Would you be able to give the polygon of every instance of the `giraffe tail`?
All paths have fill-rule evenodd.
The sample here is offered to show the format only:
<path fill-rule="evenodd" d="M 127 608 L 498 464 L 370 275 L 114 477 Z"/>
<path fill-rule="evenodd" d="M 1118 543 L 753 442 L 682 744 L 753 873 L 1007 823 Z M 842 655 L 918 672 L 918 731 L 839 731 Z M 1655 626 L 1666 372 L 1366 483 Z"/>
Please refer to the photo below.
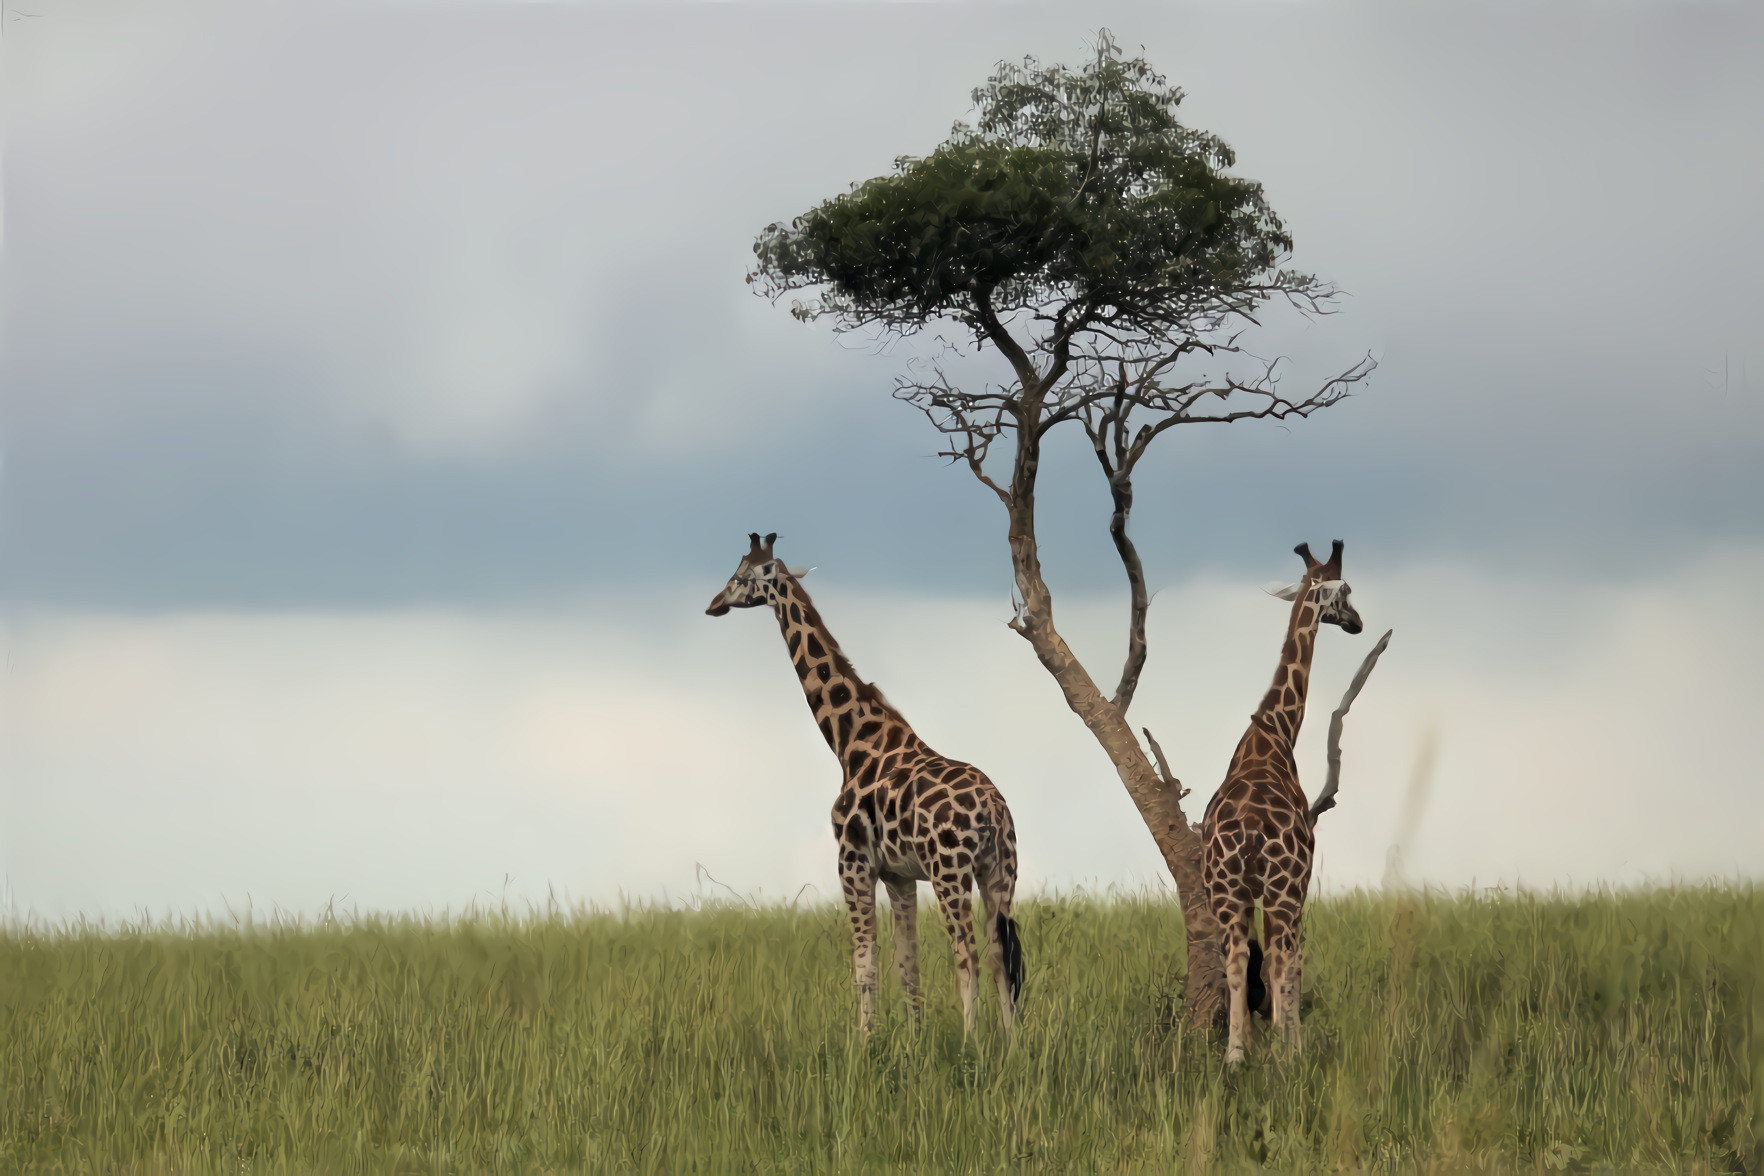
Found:
<path fill-rule="evenodd" d="M 1013 1004 L 1019 997 L 1025 974 L 1023 954 L 1017 923 L 1013 918 L 1001 912 L 995 918 L 994 936 L 1000 947 L 1007 980 Z"/>
<path fill-rule="evenodd" d="M 1247 1007 L 1251 1013 L 1260 1014 L 1266 1020 L 1269 1016 L 1269 994 L 1263 979 L 1263 951 L 1259 941 L 1253 934 L 1248 941 L 1249 949 L 1246 978 L 1246 999 Z"/>
<path fill-rule="evenodd" d="M 1250 1013 L 1258 1013 L 1266 1019 L 1270 1014 L 1270 995 L 1263 978 L 1264 954 L 1262 945 L 1255 933 L 1252 917 L 1251 932 L 1248 937 L 1247 985 L 1246 998 Z M 1259 875 L 1263 866 L 1266 838 L 1264 831 L 1260 827 L 1247 830 L 1244 851 L 1246 866 L 1252 875 Z"/>

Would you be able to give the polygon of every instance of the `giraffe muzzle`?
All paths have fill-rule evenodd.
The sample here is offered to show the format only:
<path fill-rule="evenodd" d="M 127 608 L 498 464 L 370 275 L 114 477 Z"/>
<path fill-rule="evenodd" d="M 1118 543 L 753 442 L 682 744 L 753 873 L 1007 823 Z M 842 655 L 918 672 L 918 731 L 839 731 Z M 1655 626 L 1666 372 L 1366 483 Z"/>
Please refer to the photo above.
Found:
<path fill-rule="evenodd" d="M 705 611 L 708 616 L 721 616 L 730 611 L 730 606 L 725 600 L 725 594 L 719 591 Z"/>

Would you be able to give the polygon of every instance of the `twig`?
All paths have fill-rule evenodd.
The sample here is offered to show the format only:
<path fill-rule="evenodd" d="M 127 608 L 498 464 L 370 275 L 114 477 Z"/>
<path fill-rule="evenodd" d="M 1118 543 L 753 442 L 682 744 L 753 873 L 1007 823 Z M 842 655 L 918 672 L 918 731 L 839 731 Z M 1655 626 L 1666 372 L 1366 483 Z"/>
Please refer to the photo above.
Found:
<path fill-rule="evenodd" d="M 1325 786 L 1310 810 L 1310 818 L 1313 825 L 1322 813 L 1335 806 L 1335 798 L 1339 785 L 1340 761 L 1340 740 L 1344 718 L 1380 656 L 1389 643 L 1393 630 L 1387 630 L 1368 654 L 1353 678 L 1339 705 L 1332 714 L 1328 733 L 1327 756 L 1327 777 Z"/>
<path fill-rule="evenodd" d="M 1183 787 L 1179 779 L 1173 776 L 1161 747 L 1147 727 L 1141 729 L 1151 747 L 1161 776 L 1166 785 L 1176 789 L 1176 798 L 1178 802 L 1189 794 L 1192 790 Z"/>
<path fill-rule="evenodd" d="M 728 891 L 736 901 L 751 909 L 758 910 L 757 904 L 750 899 L 741 895 L 730 886 L 717 879 L 699 862 L 695 862 L 695 873 L 698 880 L 706 879 Z"/>

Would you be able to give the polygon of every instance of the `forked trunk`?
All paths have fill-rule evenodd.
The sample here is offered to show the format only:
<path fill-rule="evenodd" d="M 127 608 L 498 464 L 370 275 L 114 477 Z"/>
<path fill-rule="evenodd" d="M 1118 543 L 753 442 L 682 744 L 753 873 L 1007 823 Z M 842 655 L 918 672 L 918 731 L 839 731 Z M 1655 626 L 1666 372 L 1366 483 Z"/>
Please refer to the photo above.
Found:
<path fill-rule="evenodd" d="M 1190 824 L 1183 811 L 1179 783 L 1159 776 L 1121 710 L 1105 696 L 1055 627 L 1050 594 L 1041 572 L 1034 526 L 1034 490 L 1039 455 L 1036 443 L 1019 444 L 1011 491 L 1006 501 L 1010 519 L 1010 545 L 1015 579 L 1023 607 L 1011 625 L 1030 642 L 1038 658 L 1058 684 L 1069 707 L 1091 731 L 1111 761 L 1161 854 L 1174 882 L 1184 917 L 1187 957 L 1183 1018 L 1189 1027 L 1210 1027 L 1223 1009 L 1225 986 L 1221 938 L 1202 884 L 1202 842 L 1198 827 Z"/>

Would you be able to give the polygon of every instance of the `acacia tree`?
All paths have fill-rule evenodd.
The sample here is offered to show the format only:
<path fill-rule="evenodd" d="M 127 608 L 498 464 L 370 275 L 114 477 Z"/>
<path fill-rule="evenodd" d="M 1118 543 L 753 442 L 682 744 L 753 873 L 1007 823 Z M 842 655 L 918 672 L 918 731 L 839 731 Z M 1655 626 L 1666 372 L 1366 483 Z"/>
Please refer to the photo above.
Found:
<path fill-rule="evenodd" d="M 1084 68 L 1005 63 L 972 95 L 977 115 L 928 156 L 898 158 L 893 174 L 866 181 L 759 235 L 749 282 L 774 301 L 791 292 L 813 293 L 792 308 L 803 321 L 829 316 L 837 328 L 907 336 L 934 326 L 955 326 L 971 351 L 995 350 L 1015 378 L 977 388 L 959 386 L 935 359 L 899 378 L 894 396 L 922 410 L 943 437 L 942 456 L 965 465 L 1004 505 L 1017 597 L 1011 627 L 1023 637 L 1106 752 L 1165 859 L 1183 907 L 1188 950 L 1186 1013 L 1191 1022 L 1209 1022 L 1222 1006 L 1223 968 L 1217 933 L 1201 884 L 1201 837 L 1181 805 L 1186 794 L 1147 729 L 1156 769 L 1126 719 L 1147 655 L 1145 623 L 1149 601 L 1141 559 L 1128 533 L 1135 470 L 1154 440 L 1175 425 L 1302 417 L 1341 401 L 1375 366 L 1370 356 L 1305 396 L 1289 397 L 1279 388 L 1279 363 L 1257 360 L 1239 340 L 1273 301 L 1312 315 L 1332 313 L 1336 288 L 1283 266 L 1293 243 L 1256 182 L 1228 174 L 1234 153 L 1219 137 L 1181 125 L 1174 113 L 1183 96 L 1141 57 L 1125 59 L 1106 30 Z M 1062 424 L 1085 429 L 1112 496 L 1109 528 L 1130 592 L 1126 653 L 1113 693 L 1106 694 L 1059 634 L 1037 549 L 1036 489 L 1044 438 Z"/>

